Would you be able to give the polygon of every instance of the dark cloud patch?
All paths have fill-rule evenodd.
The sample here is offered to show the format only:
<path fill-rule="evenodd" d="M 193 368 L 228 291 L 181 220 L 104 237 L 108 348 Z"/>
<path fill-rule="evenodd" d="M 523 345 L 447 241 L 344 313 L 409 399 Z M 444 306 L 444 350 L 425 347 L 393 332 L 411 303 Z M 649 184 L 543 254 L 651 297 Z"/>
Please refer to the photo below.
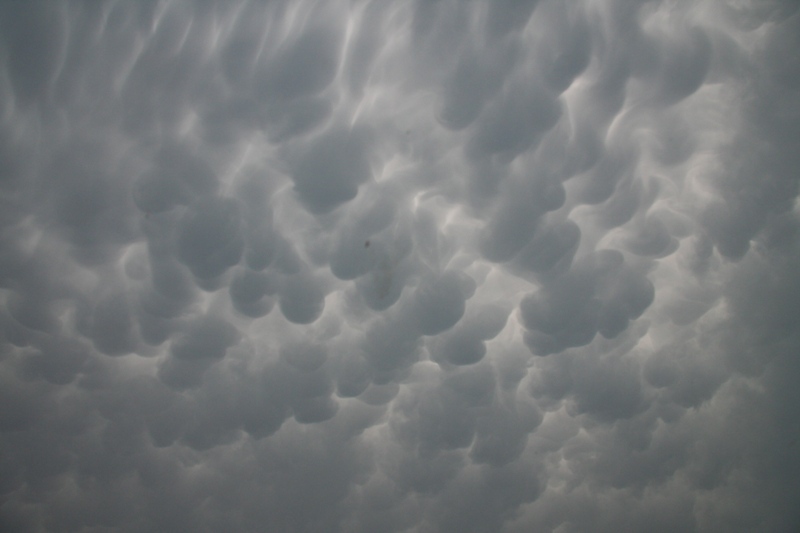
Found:
<path fill-rule="evenodd" d="M 641 224 L 637 233 L 627 239 L 626 244 L 627 249 L 633 253 L 642 256 L 647 256 L 662 257 L 670 254 L 676 250 L 678 246 L 678 242 L 675 238 L 671 236 L 665 224 L 657 216 L 651 216 L 646 218 Z"/>
<path fill-rule="evenodd" d="M 636 205 L 633 198 L 627 198 L 621 194 L 620 196 L 615 195 L 618 184 L 630 183 L 630 174 L 636 162 L 636 154 L 630 149 L 617 148 L 608 151 L 591 170 L 579 177 L 579 191 L 576 195 L 583 203 L 596 204 L 608 201 L 612 204 L 608 210 L 614 218 L 614 223 L 619 224 L 626 222 L 633 213 L 631 208 L 635 209 Z M 623 205 L 613 205 L 616 203 L 623 203 Z"/>
<path fill-rule="evenodd" d="M 29 104 L 48 100 L 50 87 L 53 82 L 63 57 L 64 46 L 69 30 L 64 16 L 65 12 L 64 7 L 54 8 L 43 3 L 37 2 L 29 6 L 24 7 L 12 4 L 4 7 L 2 15 L 2 25 L 4 29 L 7 67 L 10 81 L 14 90 L 13 96 L 16 100 Z"/>
<path fill-rule="evenodd" d="M 339 61 L 339 36 L 330 28 L 322 27 L 312 27 L 298 35 L 294 35 L 281 44 L 279 49 L 256 79 L 256 93 L 267 99 L 289 99 L 319 93 L 331 83 L 337 72 Z"/>
<path fill-rule="evenodd" d="M 650 281 L 630 268 L 626 268 L 623 256 L 619 251 L 601 250 L 586 258 L 565 275 L 523 300 L 520 308 L 522 320 L 528 330 L 525 341 L 535 354 L 542 355 L 559 352 L 566 348 L 588 345 L 598 332 L 605 338 L 614 338 L 627 328 L 630 320 L 638 318 L 652 302 L 654 297 L 654 287 Z"/>
<path fill-rule="evenodd" d="M 372 176 L 366 152 L 369 141 L 366 131 L 356 129 L 351 131 L 335 128 L 324 133 L 313 141 L 298 157 L 292 172 L 296 190 L 302 202 L 314 213 L 325 213 L 356 197 L 359 186 Z"/>
<path fill-rule="evenodd" d="M 59 326 L 59 322 L 51 302 L 33 296 L 11 295 L 8 299 L 8 310 L 11 317 L 19 324 L 30 330 L 45 332 L 56 332 Z"/>
<path fill-rule="evenodd" d="M 270 294 L 274 292 L 274 283 L 268 275 L 260 272 L 255 272 L 248 269 L 243 269 L 233 279 L 229 287 L 229 293 L 235 309 L 246 316 L 257 318 L 265 315 L 270 312 L 274 304 Z"/>
<path fill-rule="evenodd" d="M 31 353 L 26 353 L 23 360 L 23 372 L 31 379 L 43 379 L 50 383 L 58 385 L 65 385 L 73 382 L 78 376 L 91 353 L 90 349 L 84 344 L 74 339 L 44 339 L 41 344 Z"/>
<path fill-rule="evenodd" d="M 529 79 L 523 79 L 511 84 L 508 89 L 481 117 L 474 136 L 466 148 L 477 157 L 493 156 L 502 161 L 511 161 L 519 154 L 534 146 L 543 134 L 555 125 L 561 112 L 558 102 L 545 90 L 538 90 Z"/>
<path fill-rule="evenodd" d="M 117 173 L 124 171 L 119 156 L 111 147 L 90 141 L 69 146 L 54 157 L 52 162 L 43 173 L 47 184 L 46 188 L 51 193 L 42 217 L 55 226 L 53 230 L 65 233 L 66 238 L 73 246 L 79 261 L 91 263 L 116 259 L 122 246 L 131 242 L 136 235 L 128 188 L 117 183 Z"/>
<path fill-rule="evenodd" d="M 606 421 L 630 418 L 643 407 L 643 397 L 639 377 L 639 369 L 635 362 L 611 355 L 610 357 L 577 360 L 573 359 L 572 375 L 577 411 L 583 413 L 587 413 L 601 420 Z"/>
<path fill-rule="evenodd" d="M 441 512 L 436 521 L 443 531 L 458 531 L 463 528 L 474 527 L 485 530 L 501 527 L 509 515 L 522 504 L 534 501 L 540 493 L 541 485 L 536 472 L 531 469 L 515 469 L 511 465 L 502 468 L 475 472 L 467 472 L 448 488 L 443 497 Z"/>
<path fill-rule="evenodd" d="M 644 366 L 644 375 L 650 384 L 664 391 L 669 396 L 669 400 L 684 408 L 697 407 L 704 401 L 708 400 L 722 383 L 724 373 L 719 361 L 700 359 L 693 356 L 697 348 L 689 342 L 679 342 L 662 349 L 651 357 Z"/>
<path fill-rule="evenodd" d="M 371 395 L 367 397 L 362 395 L 370 386 L 370 377 L 369 367 L 366 359 L 357 354 L 346 354 L 337 360 L 335 369 L 336 385 L 336 393 L 341 397 L 347 398 L 363 396 L 370 403 Z M 377 395 L 382 399 L 382 395 Z"/>
<path fill-rule="evenodd" d="M 432 348 L 432 358 L 438 362 L 460 365 L 468 365 L 476 363 L 482 359 L 487 351 L 485 341 L 494 338 L 504 327 L 508 318 L 509 310 L 501 305 L 496 305 L 489 304 L 476 309 L 470 309 L 465 317 L 458 322 L 458 326 L 452 331 L 440 336 Z"/>
<path fill-rule="evenodd" d="M 658 51 L 659 59 L 655 62 L 657 66 L 652 74 L 648 73 L 644 77 L 645 83 L 653 86 L 648 92 L 655 102 L 664 105 L 672 105 L 690 95 L 700 87 L 708 72 L 712 50 L 711 44 L 709 39 L 703 30 L 696 28 L 689 28 L 668 36 L 656 36 L 657 44 L 653 43 L 653 48 Z"/>
<path fill-rule="evenodd" d="M 243 90 L 251 80 L 256 68 L 265 38 L 264 25 L 271 26 L 274 20 L 270 11 L 270 6 L 274 9 L 276 5 L 259 4 L 247 2 L 239 6 L 231 28 L 230 36 L 221 48 L 220 55 L 221 71 L 233 89 Z"/>
<path fill-rule="evenodd" d="M 270 131 L 270 140 L 276 143 L 285 141 L 293 137 L 312 132 L 331 116 L 332 106 L 328 99 L 310 97 L 294 100 L 271 111 L 266 118 L 269 123 Z"/>
<path fill-rule="evenodd" d="M 85 335 L 92 339 L 95 349 L 108 355 L 123 355 L 133 352 L 137 348 L 138 334 L 135 327 L 133 309 L 131 303 L 124 292 L 111 293 L 101 298 L 95 305 L 87 319 Z"/>
<path fill-rule="evenodd" d="M 280 293 L 279 306 L 286 319 L 293 323 L 304 324 L 314 322 L 323 312 L 325 304 L 325 293 L 319 282 L 312 277 L 302 274 L 298 274 L 289 277 L 283 284 Z"/>
<path fill-rule="evenodd" d="M 450 328 L 460 320 L 465 310 L 465 299 L 470 297 L 475 289 L 474 281 L 466 275 L 457 272 L 449 271 L 434 279 L 424 280 L 414 293 L 415 297 L 413 311 L 414 316 L 419 325 L 420 332 L 425 335 L 435 335 Z"/>
<path fill-rule="evenodd" d="M 398 206 L 383 195 L 375 197 L 371 195 L 354 207 L 352 218 L 348 217 L 342 224 L 334 239 L 330 260 L 330 267 L 333 274 L 342 280 L 352 280 L 376 269 L 389 268 L 394 261 L 389 257 L 394 251 L 389 247 L 393 244 L 386 238 L 376 238 L 376 234 L 383 234 L 382 237 L 392 229 L 392 224 L 395 220 Z"/>
<path fill-rule="evenodd" d="M 216 178 L 206 162 L 186 148 L 179 145 L 172 144 L 159 148 L 152 160 L 152 164 L 139 178 L 134 186 L 133 198 L 139 208 L 146 213 L 158 213 L 170 209 L 176 205 L 191 203 L 194 199 L 214 193 L 218 185 Z"/>
<path fill-rule="evenodd" d="M 379 384 L 384 384 L 390 381 L 395 377 L 406 372 L 420 357 L 421 345 L 420 332 L 416 329 L 416 324 L 409 320 L 395 319 L 394 321 L 384 320 L 375 323 L 366 333 L 363 343 L 363 349 L 369 370 L 371 379 Z"/>
<path fill-rule="evenodd" d="M 503 196 L 495 209 L 495 214 L 487 222 L 481 236 L 481 246 L 486 259 L 497 262 L 504 262 L 510 260 L 528 244 L 536 231 L 542 217 L 546 212 L 557 209 L 563 205 L 565 198 L 564 188 L 561 183 L 534 179 L 529 182 L 509 181 Z"/>
<path fill-rule="evenodd" d="M 501 1 L 490 5 L 486 17 L 486 31 L 488 36 L 493 38 L 500 37 L 511 31 L 523 29 L 527 23 L 538 3 L 538 0 L 531 0 L 520 2 L 507 1 L 501 0 Z"/>
<path fill-rule="evenodd" d="M 178 258 L 200 279 L 211 279 L 222 275 L 226 270 L 240 261 L 244 248 L 244 242 L 242 234 L 241 211 L 237 202 L 227 199 L 214 199 L 192 206 L 182 218 L 180 232 L 178 238 Z"/>
<path fill-rule="evenodd" d="M 537 31 L 537 48 L 535 53 L 539 56 L 538 67 L 547 87 L 559 93 L 567 89 L 576 77 L 589 65 L 592 49 L 591 36 L 583 7 L 575 4 L 570 5 L 547 2 L 542 5 L 538 11 L 533 24 Z"/>
<path fill-rule="evenodd" d="M 454 130 L 461 130 L 471 124 L 478 116 L 489 98 L 500 89 L 505 73 L 513 63 L 514 57 L 514 49 L 497 45 L 485 51 L 479 51 L 468 49 L 463 53 L 446 83 L 440 120 L 447 127 Z M 477 54 L 482 53 L 483 57 Z"/>
<path fill-rule="evenodd" d="M 188 324 L 185 331 L 171 343 L 169 356 L 159 369 L 159 375 L 166 384 L 179 389 L 199 385 L 205 372 L 211 365 L 225 357 L 227 351 L 238 339 L 238 333 L 232 325 L 221 319 L 210 316 L 197 318 Z"/>
<path fill-rule="evenodd" d="M 580 228 L 574 223 L 568 220 L 562 223 L 539 226 L 530 242 L 522 249 L 514 261 L 514 266 L 520 268 L 525 272 L 531 272 L 539 276 L 554 277 L 568 270 L 577 250 L 580 239 Z"/>

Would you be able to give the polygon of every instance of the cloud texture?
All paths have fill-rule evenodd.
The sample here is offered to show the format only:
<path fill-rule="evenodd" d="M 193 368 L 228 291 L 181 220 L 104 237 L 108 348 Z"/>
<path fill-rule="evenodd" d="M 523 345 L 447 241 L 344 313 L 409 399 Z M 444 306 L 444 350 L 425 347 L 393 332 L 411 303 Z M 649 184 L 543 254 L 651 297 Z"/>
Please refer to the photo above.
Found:
<path fill-rule="evenodd" d="M 800 133 L 800 8 L 793 0 L 623 1 L 287 1 L 266 2 L 9 2 L 0 6 L 0 522 L 2 531 L 391 532 L 795 531 L 800 527 L 800 210 L 797 204 Z"/>

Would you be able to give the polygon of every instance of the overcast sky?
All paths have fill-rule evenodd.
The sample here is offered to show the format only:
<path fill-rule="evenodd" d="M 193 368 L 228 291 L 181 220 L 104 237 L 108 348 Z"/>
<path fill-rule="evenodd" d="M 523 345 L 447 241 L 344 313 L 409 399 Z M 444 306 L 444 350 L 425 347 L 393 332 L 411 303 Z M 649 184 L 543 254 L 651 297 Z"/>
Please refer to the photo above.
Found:
<path fill-rule="evenodd" d="M 0 527 L 5 532 L 444 532 L 800 532 L 800 3 L 793 0 L 290 1 L 2 2 L 0 13 Z"/>

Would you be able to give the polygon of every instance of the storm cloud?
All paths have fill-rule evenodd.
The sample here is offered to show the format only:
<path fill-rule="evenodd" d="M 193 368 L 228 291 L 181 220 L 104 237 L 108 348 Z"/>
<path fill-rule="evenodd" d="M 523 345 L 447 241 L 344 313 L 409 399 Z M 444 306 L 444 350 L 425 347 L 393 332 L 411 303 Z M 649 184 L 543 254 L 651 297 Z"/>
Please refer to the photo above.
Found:
<path fill-rule="evenodd" d="M 398 1 L 7 2 L 0 6 L 0 528 L 4 531 L 581 532 L 626 531 L 771 532 L 800 530 L 800 174 L 800 6 L 792 0 Z"/>

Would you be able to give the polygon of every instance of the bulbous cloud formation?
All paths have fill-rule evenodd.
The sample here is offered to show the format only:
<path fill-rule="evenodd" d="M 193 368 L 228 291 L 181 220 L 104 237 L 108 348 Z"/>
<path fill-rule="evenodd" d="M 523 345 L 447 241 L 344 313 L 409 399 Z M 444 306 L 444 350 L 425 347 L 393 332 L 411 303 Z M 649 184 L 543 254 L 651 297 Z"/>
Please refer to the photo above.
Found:
<path fill-rule="evenodd" d="M 371 532 L 798 531 L 800 527 L 800 211 L 797 202 L 800 135 L 800 4 L 792 0 L 653 0 L 343 1 L 4 2 L 0 10 L 0 531 L 294 531 Z"/>

